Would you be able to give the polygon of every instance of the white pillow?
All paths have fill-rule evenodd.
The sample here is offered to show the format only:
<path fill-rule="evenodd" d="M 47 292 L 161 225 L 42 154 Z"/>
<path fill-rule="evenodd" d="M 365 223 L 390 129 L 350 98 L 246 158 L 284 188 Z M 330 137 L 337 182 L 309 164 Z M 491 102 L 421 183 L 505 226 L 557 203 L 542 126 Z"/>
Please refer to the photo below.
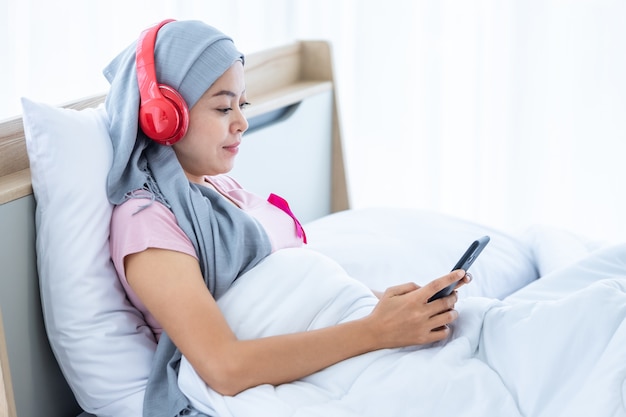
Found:
<path fill-rule="evenodd" d="M 607 244 L 588 251 L 585 255 L 581 255 L 577 260 L 572 260 L 555 268 L 535 282 L 506 298 L 508 303 L 532 302 L 538 300 L 558 300 L 598 282 L 603 280 L 624 279 L 626 275 L 626 242 Z M 600 243 L 591 243 L 595 246 Z M 585 239 L 579 236 L 580 239 Z"/>
<path fill-rule="evenodd" d="M 100 416 L 141 416 L 144 392 L 156 344 L 140 313 L 129 304 L 110 259 L 108 237 L 112 207 L 107 200 L 105 182 L 112 159 L 112 148 L 108 133 L 108 119 L 104 106 L 80 111 L 49 106 L 22 99 L 24 127 L 36 205 L 37 259 L 44 319 L 51 346 L 67 381 L 82 409 Z"/>
<path fill-rule="evenodd" d="M 557 227 L 538 224 L 533 224 L 523 233 L 523 238 L 533 250 L 533 255 L 535 259 L 539 273 L 541 277 L 545 276 L 558 269 L 568 266 L 590 254 L 594 250 L 603 246 L 604 244 L 581 235 Z"/>
<path fill-rule="evenodd" d="M 475 279 L 458 291 L 460 295 L 493 297 L 501 299 L 538 278 L 538 274 L 530 247 L 522 240 L 498 230 L 452 216 L 423 210 L 385 207 L 347 210 L 308 223 L 305 227 L 310 248 L 328 255 L 344 267 L 348 273 L 373 289 L 381 291 L 390 286 L 411 281 L 423 285 L 449 272 L 470 244 L 479 237 L 489 234 L 491 241 L 469 270 Z"/>

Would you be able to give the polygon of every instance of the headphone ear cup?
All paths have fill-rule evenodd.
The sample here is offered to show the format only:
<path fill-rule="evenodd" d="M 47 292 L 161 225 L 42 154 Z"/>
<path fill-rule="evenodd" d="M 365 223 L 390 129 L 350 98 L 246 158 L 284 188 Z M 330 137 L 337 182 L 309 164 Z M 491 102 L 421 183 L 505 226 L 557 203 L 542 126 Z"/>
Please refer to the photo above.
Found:
<path fill-rule="evenodd" d="M 161 96 L 151 98 L 141 104 L 139 111 L 139 124 L 144 133 L 150 138 L 163 145 L 172 145 L 177 142 L 186 134 L 189 123 L 189 113 L 187 104 L 180 94 L 175 89 L 163 84 L 158 85 Z"/>

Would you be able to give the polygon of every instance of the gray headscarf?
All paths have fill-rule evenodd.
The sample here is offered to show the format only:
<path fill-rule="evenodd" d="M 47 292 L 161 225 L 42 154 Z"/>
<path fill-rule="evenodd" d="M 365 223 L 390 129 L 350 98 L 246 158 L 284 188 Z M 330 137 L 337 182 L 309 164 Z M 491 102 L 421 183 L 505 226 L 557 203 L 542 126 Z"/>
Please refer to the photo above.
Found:
<path fill-rule="evenodd" d="M 180 226 L 194 245 L 207 286 L 217 300 L 240 275 L 253 267 L 272 251 L 269 238 L 258 222 L 226 200 L 213 190 L 189 182 L 171 147 L 160 145 L 145 136 L 138 125 L 139 94 L 135 64 L 136 43 L 132 43 L 105 68 L 104 73 L 111 85 L 105 104 L 110 120 L 110 134 L 113 145 L 113 162 L 107 181 L 107 193 L 112 204 L 120 204 L 133 196 L 134 190 L 143 189 L 150 191 L 153 199 L 164 203 L 172 210 Z M 235 47 L 232 40 L 216 29 L 198 21 L 177 21 L 166 24 L 159 30 L 155 47 L 155 61 L 158 82 L 172 87 L 178 91 L 191 109 L 206 90 L 237 60 L 243 61 L 243 56 Z M 144 402 L 144 416 L 175 416 L 189 404 L 177 387 L 176 375 L 181 354 L 164 331 L 160 339 Z"/>

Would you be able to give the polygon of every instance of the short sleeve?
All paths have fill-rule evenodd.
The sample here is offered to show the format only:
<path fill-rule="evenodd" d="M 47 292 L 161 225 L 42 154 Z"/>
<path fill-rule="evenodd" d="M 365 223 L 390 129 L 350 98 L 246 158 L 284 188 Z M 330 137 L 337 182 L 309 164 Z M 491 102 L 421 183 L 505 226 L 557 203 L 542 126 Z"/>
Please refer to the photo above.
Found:
<path fill-rule="evenodd" d="M 125 273 L 124 264 L 124 258 L 128 255 L 141 252 L 149 248 L 156 248 L 177 251 L 190 255 L 197 259 L 197 255 L 191 241 L 178 225 L 174 215 L 167 207 L 160 203 L 146 198 L 133 198 L 114 208 L 111 221 L 110 232 L 110 241 L 111 257 L 119 278 L 132 304 L 143 314 L 146 321 L 158 337 L 161 332 L 161 328 L 135 294 L 128 284 Z"/>

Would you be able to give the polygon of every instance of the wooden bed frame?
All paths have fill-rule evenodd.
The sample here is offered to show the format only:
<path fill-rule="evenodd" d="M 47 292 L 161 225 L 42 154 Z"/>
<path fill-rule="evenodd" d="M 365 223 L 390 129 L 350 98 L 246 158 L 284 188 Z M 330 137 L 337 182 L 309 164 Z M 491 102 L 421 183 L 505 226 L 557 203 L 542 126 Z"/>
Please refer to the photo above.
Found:
<path fill-rule="evenodd" d="M 57 365 L 47 340 L 40 305 L 36 262 L 34 213 L 36 204 L 32 191 L 28 159 L 21 116 L 0 123 L 0 376 L 0 417 L 24 417 L 38 415 L 43 411 L 47 417 L 75 416 L 81 412 Z M 336 102 L 330 44 L 322 41 L 304 41 L 252 54 L 246 57 L 246 79 L 248 96 L 253 105 L 247 113 L 251 121 L 251 135 L 264 130 L 265 126 L 285 119 L 284 110 L 322 94 L 329 95 L 331 106 L 323 110 L 329 113 L 330 125 L 324 138 L 330 151 L 328 194 L 329 207 L 311 213 L 306 220 L 349 208 L 349 201 L 344 168 L 340 126 Z M 64 105 L 71 108 L 80 109 L 96 106 L 103 102 L 105 95 L 97 95 Z M 258 168 L 240 174 L 252 180 L 258 173 Z M 299 180 L 291 178 L 292 183 Z"/>

